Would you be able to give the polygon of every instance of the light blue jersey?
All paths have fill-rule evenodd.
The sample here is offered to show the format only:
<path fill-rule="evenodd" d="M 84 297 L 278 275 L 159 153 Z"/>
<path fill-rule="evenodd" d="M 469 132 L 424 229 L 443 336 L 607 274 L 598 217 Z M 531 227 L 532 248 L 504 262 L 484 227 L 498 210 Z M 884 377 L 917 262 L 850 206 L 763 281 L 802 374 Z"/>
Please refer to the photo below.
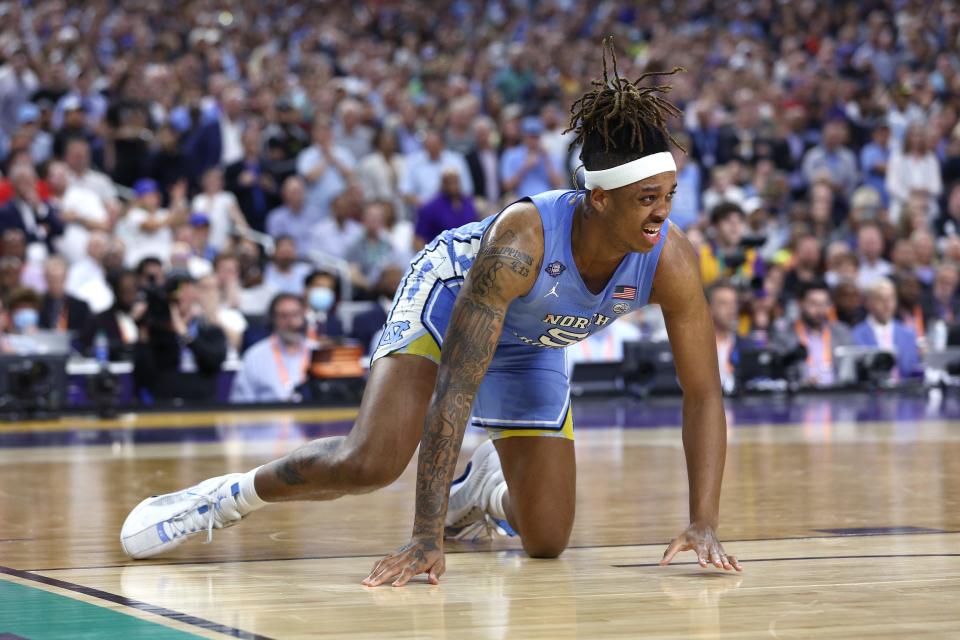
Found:
<path fill-rule="evenodd" d="M 529 198 L 540 212 L 544 237 L 544 253 L 536 282 L 528 294 L 513 301 L 508 308 L 501 339 L 474 406 L 473 424 L 489 428 L 495 438 L 507 435 L 558 435 L 572 438 L 572 424 L 569 417 L 569 389 L 563 349 L 608 326 L 619 317 L 647 304 L 668 227 L 663 228 L 659 242 L 649 253 L 631 253 L 626 255 L 602 292 L 591 294 L 578 272 L 572 255 L 571 234 L 575 208 L 585 195 L 574 191 L 549 191 Z M 394 305 L 372 360 L 394 353 L 414 353 L 437 361 L 456 297 L 479 250 L 483 235 L 496 216 L 442 233 L 415 257 L 394 299 Z"/>

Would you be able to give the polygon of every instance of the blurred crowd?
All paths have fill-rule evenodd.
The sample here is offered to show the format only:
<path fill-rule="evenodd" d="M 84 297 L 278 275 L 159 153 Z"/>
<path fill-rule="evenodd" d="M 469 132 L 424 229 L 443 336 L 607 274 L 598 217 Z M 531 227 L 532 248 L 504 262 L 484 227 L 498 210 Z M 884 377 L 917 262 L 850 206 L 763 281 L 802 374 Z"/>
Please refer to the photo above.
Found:
<path fill-rule="evenodd" d="M 172 1 L 0 2 L 0 349 L 9 352 L 29 351 L 32 331 L 71 331 L 74 347 L 86 355 L 135 359 L 147 390 L 161 397 L 210 392 L 178 383 L 180 372 L 214 372 L 231 359 L 274 371 L 263 385 L 290 390 L 302 376 L 301 339 L 353 338 L 368 349 L 409 258 L 442 230 L 490 215 L 520 196 L 575 185 L 579 150 L 569 148 L 568 109 L 600 73 L 600 40 L 613 34 L 621 76 L 683 67 L 686 71 L 658 81 L 673 84 L 671 98 L 685 113 L 674 122 L 679 184 L 671 218 L 694 242 L 711 300 L 733 298 L 714 314 L 722 370 L 735 340 L 767 341 L 778 330 L 828 353 L 838 336 L 822 332 L 833 323 L 849 330 L 851 340 L 893 346 L 912 343 L 918 356 L 947 344 L 958 317 L 958 266 L 960 262 L 960 7 L 946 0 L 883 0 L 833 3 L 828 12 L 816 1 L 730 3 L 684 0 L 665 3 L 546 1 L 337 2 L 180 0 Z M 638 315 L 622 339 L 657 335 L 650 313 Z M 246 376 L 237 397 L 259 397 Z"/>

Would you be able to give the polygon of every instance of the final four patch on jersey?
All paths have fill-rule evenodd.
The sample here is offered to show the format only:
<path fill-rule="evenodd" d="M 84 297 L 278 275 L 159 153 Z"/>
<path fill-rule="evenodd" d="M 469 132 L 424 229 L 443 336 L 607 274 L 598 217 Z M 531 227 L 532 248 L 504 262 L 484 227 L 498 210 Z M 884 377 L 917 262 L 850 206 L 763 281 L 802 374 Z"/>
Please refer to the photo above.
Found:
<path fill-rule="evenodd" d="M 554 261 L 545 267 L 545 272 L 549 275 L 553 277 L 559 277 L 566 269 L 565 265 L 558 261 Z"/>
<path fill-rule="evenodd" d="M 612 298 L 616 299 L 631 300 L 636 300 L 637 288 L 632 286 L 619 285 L 615 287 Z"/>
<path fill-rule="evenodd" d="M 620 302 L 622 303 L 616 303 L 613 307 L 613 311 L 617 314 L 623 314 L 631 310 L 631 306 L 629 304 Z"/>

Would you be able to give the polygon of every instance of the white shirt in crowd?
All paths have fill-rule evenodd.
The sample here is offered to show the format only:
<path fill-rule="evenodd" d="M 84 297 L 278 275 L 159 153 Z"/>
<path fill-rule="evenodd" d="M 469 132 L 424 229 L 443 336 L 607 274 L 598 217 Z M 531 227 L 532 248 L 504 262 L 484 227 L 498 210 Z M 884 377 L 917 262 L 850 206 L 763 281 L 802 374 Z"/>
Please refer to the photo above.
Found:
<path fill-rule="evenodd" d="M 68 171 L 69 186 L 78 185 L 94 192 L 100 199 L 102 204 L 106 204 L 117 200 L 117 191 L 111 179 L 105 174 L 98 171 L 88 170 L 82 176 Z"/>
<path fill-rule="evenodd" d="M 230 396 L 231 402 L 271 402 L 291 400 L 295 389 L 306 380 L 306 369 L 309 363 L 309 355 L 314 345 L 305 340 L 299 347 L 289 348 L 283 345 L 276 336 L 271 336 L 252 345 L 244 354 L 241 366 L 233 380 Z"/>
<path fill-rule="evenodd" d="M 125 242 L 126 250 L 124 263 L 129 268 L 135 268 L 140 261 L 147 257 L 155 257 L 165 264 L 169 264 L 173 242 L 173 233 L 169 227 L 164 227 L 152 232 L 142 231 L 140 226 L 149 219 L 166 217 L 168 213 L 164 208 L 151 213 L 137 206 L 129 210 L 118 233 Z"/>
<path fill-rule="evenodd" d="M 109 219 L 109 215 L 103 202 L 95 192 L 79 183 L 75 183 L 68 187 L 64 194 L 60 210 L 74 213 L 82 219 L 96 223 L 106 223 Z M 82 259 L 85 255 L 90 232 L 86 227 L 76 222 L 66 225 L 60 244 L 60 251 L 67 261 L 72 264 Z"/>
<path fill-rule="evenodd" d="M 226 245 L 232 228 L 231 211 L 239 207 L 236 197 L 232 192 L 222 191 L 211 196 L 205 193 L 197 194 L 191 202 L 191 213 L 202 213 L 207 215 L 210 223 L 209 239 L 208 244 L 216 251 L 222 250 Z"/>
<path fill-rule="evenodd" d="M 70 295 L 85 301 L 93 313 L 100 313 L 107 310 L 113 305 L 114 299 L 113 293 L 107 283 L 102 266 L 87 255 L 85 258 L 75 263 L 69 268 L 65 285 L 65 292 Z"/>

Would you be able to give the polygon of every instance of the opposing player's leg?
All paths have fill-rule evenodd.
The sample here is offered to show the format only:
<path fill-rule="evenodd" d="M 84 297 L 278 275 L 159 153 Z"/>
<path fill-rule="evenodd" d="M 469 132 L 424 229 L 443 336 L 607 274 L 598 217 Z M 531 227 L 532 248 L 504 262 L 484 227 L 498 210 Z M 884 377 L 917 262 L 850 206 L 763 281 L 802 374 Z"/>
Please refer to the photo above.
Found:
<path fill-rule="evenodd" d="M 270 502 L 297 500 L 327 500 L 351 493 L 369 492 L 393 482 L 407 466 L 419 441 L 427 408 L 435 385 L 437 366 L 433 360 L 417 355 L 394 354 L 374 361 L 357 420 L 350 434 L 311 441 L 287 456 L 244 474 L 231 474 L 210 479 L 186 490 L 144 500 L 128 515 L 121 532 L 121 542 L 127 554 L 135 558 L 145 558 L 169 551 L 193 534 L 230 526 L 252 511 Z"/>

